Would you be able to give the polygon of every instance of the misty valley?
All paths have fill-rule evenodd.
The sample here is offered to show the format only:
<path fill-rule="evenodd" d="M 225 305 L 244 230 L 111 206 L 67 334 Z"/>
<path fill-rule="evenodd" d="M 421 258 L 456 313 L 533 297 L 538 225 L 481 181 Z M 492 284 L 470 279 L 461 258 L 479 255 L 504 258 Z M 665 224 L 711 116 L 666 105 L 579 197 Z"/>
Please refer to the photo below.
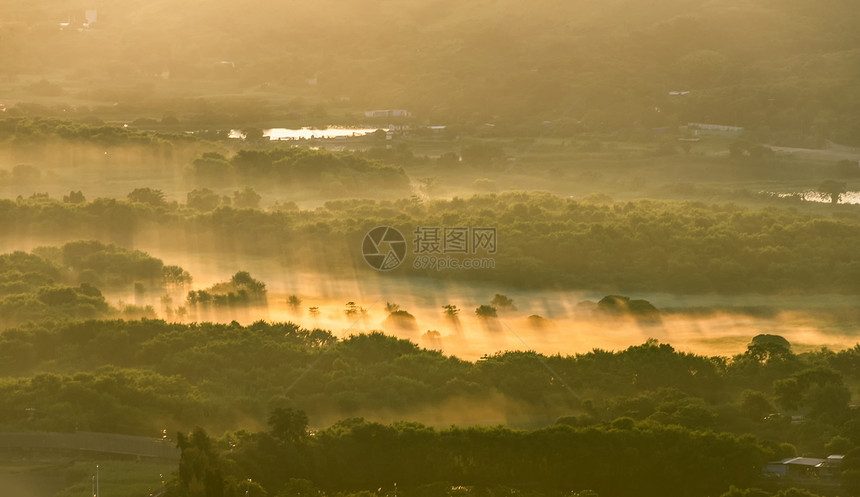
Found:
<path fill-rule="evenodd" d="M 849 497 L 860 494 L 860 335 L 860 10 L 836 0 L 661 0 L 654 2 L 411 0 L 177 3 L 162 1 L 0 3 L 0 393 L 0 497 L 635 497 Z"/>

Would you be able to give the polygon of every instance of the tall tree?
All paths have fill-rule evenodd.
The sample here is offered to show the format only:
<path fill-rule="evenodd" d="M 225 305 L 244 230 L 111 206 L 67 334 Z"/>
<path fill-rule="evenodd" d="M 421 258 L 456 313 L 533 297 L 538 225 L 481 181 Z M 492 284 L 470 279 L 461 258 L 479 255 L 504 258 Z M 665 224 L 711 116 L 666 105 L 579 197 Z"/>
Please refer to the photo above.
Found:
<path fill-rule="evenodd" d="M 177 435 L 177 444 L 181 450 L 178 475 L 179 479 L 179 487 L 168 495 L 182 497 L 224 497 L 225 484 L 220 465 L 218 453 L 211 440 L 204 430 L 198 427 L 188 436 L 181 433 Z"/>

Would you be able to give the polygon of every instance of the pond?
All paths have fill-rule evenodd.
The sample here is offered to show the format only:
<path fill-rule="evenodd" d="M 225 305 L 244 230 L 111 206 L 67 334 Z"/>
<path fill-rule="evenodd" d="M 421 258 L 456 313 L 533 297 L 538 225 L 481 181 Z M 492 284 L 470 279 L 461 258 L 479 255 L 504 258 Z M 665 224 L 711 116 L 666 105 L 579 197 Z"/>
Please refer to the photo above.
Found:
<path fill-rule="evenodd" d="M 342 138 L 367 135 L 376 131 L 381 128 L 355 128 L 334 126 L 330 126 L 325 128 L 318 128 L 304 127 L 296 129 L 288 128 L 272 128 L 263 130 L 263 135 L 273 140 L 301 140 Z M 244 139 L 245 135 L 241 129 L 230 129 L 229 138 Z"/>

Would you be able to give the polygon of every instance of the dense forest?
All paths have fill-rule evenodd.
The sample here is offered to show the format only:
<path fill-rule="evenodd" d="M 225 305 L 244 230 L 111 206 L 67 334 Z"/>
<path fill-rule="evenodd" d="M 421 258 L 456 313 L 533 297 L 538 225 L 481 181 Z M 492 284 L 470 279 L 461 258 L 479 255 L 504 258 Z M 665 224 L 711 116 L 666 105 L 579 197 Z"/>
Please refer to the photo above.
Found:
<path fill-rule="evenodd" d="M 733 483 L 748 486 L 757 480 L 756 466 L 775 453 L 753 440 L 650 423 L 635 423 L 631 418 L 621 418 L 610 424 L 581 428 L 560 425 L 533 431 L 517 431 L 504 428 L 451 428 L 438 431 L 416 423 L 379 424 L 351 418 L 309 435 L 301 429 L 301 412 L 277 409 L 271 416 L 272 431 L 260 433 L 237 433 L 216 443 L 200 430 L 178 440 L 183 452 L 178 479 L 169 486 L 166 495 L 242 495 L 249 475 L 257 495 L 288 495 L 292 493 L 334 493 L 373 495 L 375 489 L 390 489 L 393 483 L 405 495 L 561 495 L 585 490 L 598 495 L 704 495 L 720 493 Z M 616 472 L 621 465 L 629 478 L 618 478 Z"/>
<path fill-rule="evenodd" d="M 177 439 L 184 452 L 173 495 L 220 495 L 211 485 L 240 485 L 222 495 L 240 492 L 247 477 L 271 495 L 299 491 L 369 491 L 398 482 L 410 496 L 458 486 L 554 495 L 564 491 L 594 490 L 601 495 L 630 495 L 636 490 L 655 496 L 667 491 L 709 496 L 727 491 L 731 484 L 743 488 L 765 484 L 758 475 L 766 461 L 799 455 L 854 454 L 860 442 L 860 419 L 849 398 L 860 384 L 860 348 L 795 354 L 786 340 L 773 334 L 753 337 L 746 352 L 732 357 L 708 357 L 679 352 L 654 340 L 616 352 L 600 350 L 569 356 L 543 356 L 530 352 L 506 352 L 469 363 L 378 333 L 337 338 L 327 331 L 302 329 L 294 325 L 259 322 L 249 326 L 208 324 L 184 325 L 147 320 L 43 324 L 5 330 L 0 341 L 3 406 L 0 425 L 4 430 L 98 430 L 139 434 L 187 432 L 197 425 L 224 435 L 212 440 L 202 428 Z M 442 408 L 456 410 L 492 406 L 505 414 L 513 428 L 451 428 L 439 430 L 415 422 L 387 425 L 350 416 L 397 419 Z M 635 479 L 617 479 L 618 465 L 623 465 Z M 246 427 L 268 425 L 270 429 L 256 433 Z"/>
<path fill-rule="evenodd" d="M 68 242 L 61 247 L 38 247 L 31 253 L 18 252 L 0 255 L 0 324 L 7 326 L 28 321 L 39 321 L 48 319 L 109 317 L 121 313 L 125 316 L 154 316 L 154 310 L 129 303 L 117 310 L 106 301 L 101 291 L 133 286 L 136 294 L 156 293 L 165 289 L 190 283 L 191 276 L 179 266 L 165 264 L 160 260 L 140 251 L 132 251 L 94 241 Z"/>
<path fill-rule="evenodd" d="M 556 286 L 629 292 L 644 289 L 680 292 L 853 293 L 860 291 L 860 257 L 854 247 L 860 245 L 860 229 L 856 209 L 838 210 L 839 216 L 812 216 L 787 207 L 756 210 L 731 205 L 643 200 L 619 203 L 590 202 L 536 193 L 503 193 L 425 202 L 356 200 L 330 201 L 316 210 L 280 209 L 264 211 L 221 206 L 209 212 L 174 204 L 103 199 L 73 203 L 42 197 L 0 201 L 0 233 L 47 242 L 85 237 L 134 246 L 136 241 L 158 231 L 162 251 L 209 244 L 222 250 L 276 257 L 288 268 L 365 268 L 358 251 L 363 236 L 376 225 L 392 225 L 408 235 L 411 247 L 416 226 L 464 226 L 496 228 L 499 237 L 494 270 L 457 276 L 529 287 Z M 411 260 L 397 272 L 438 278 L 452 277 L 452 272 L 415 269 Z M 163 233 L 176 233 L 182 236 L 168 237 Z"/>
<path fill-rule="evenodd" d="M 408 341 L 376 333 L 337 338 L 327 331 L 301 329 L 297 325 L 259 322 L 246 327 L 236 324 L 171 324 L 161 320 L 33 324 L 4 331 L 0 346 L 5 387 L 4 427 L 59 430 L 92 429 L 146 434 L 161 430 L 165 426 L 188 429 L 196 424 L 218 430 L 235 428 L 237 420 L 251 418 L 261 423 L 274 407 L 299 406 L 313 418 L 387 412 L 418 413 L 434 406 L 475 406 L 500 402 L 512 425 L 532 427 L 554 422 L 576 426 L 605 422 L 621 417 L 743 434 L 749 432 L 775 442 L 791 442 L 805 452 L 821 452 L 825 442 L 838 435 L 860 442 L 854 432 L 854 411 L 849 408 L 850 392 L 860 384 L 857 348 L 835 352 L 824 349 L 795 354 L 786 340 L 769 334 L 755 337 L 745 353 L 730 357 L 705 357 L 676 351 L 669 345 L 652 341 L 617 352 L 599 350 L 571 356 L 542 356 L 529 351 L 492 354 L 472 363 L 419 347 Z M 792 414 L 805 414 L 807 423 L 798 427 L 785 421 Z M 27 417 L 25 407 L 36 407 L 36 416 Z M 91 394 L 102 397 L 97 404 L 90 401 Z M 778 411 L 783 415 L 763 419 Z"/>

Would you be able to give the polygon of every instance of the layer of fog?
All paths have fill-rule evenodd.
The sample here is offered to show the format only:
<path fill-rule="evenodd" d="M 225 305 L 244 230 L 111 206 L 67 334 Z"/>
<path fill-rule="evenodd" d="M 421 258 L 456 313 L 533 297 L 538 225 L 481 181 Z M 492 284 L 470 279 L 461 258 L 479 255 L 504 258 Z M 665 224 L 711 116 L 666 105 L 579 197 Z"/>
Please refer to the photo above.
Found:
<path fill-rule="evenodd" d="M 781 198 L 797 198 L 806 201 L 825 203 L 830 203 L 832 202 L 829 196 L 814 190 L 807 190 L 800 192 L 781 193 L 761 192 L 766 194 L 775 195 Z M 860 204 L 860 191 L 848 191 L 839 197 L 839 202 L 843 204 Z"/>
<path fill-rule="evenodd" d="M 649 322 L 630 317 L 612 317 L 595 311 L 594 304 L 609 292 L 553 290 L 523 290 L 489 281 L 477 281 L 464 271 L 460 283 L 456 271 L 450 279 L 408 277 L 399 272 L 385 273 L 359 266 L 297 270 L 269 257 L 237 256 L 233 251 L 219 252 L 199 240 L 183 249 L 174 248 L 184 244 L 180 233 L 153 233 L 143 242 L 134 245 L 169 264 L 179 264 L 193 276 L 192 285 L 168 290 L 148 289 L 146 295 L 135 294 L 132 284 L 124 291 L 105 291 L 110 304 L 151 305 L 161 319 L 180 322 L 205 321 L 250 323 L 258 320 L 294 322 L 306 328 L 325 328 L 340 337 L 378 330 L 469 360 L 506 350 L 533 350 L 546 354 L 582 354 L 596 348 L 618 350 L 655 338 L 682 351 L 713 355 L 730 355 L 743 352 L 751 337 L 763 332 L 784 335 L 798 351 L 825 346 L 836 349 L 854 346 L 858 340 L 856 303 L 849 297 L 829 295 L 697 295 L 626 293 L 630 298 L 647 300 L 662 311 L 659 322 Z M 217 282 L 226 281 L 238 271 L 246 271 L 267 285 L 268 295 L 266 306 L 215 308 L 191 308 L 184 301 L 189 290 L 205 289 Z M 474 314 L 477 307 L 489 303 L 497 292 L 512 298 L 516 309 L 499 309 L 499 318 L 483 319 Z M 387 323 L 386 303 L 393 303 L 416 317 L 412 328 Z M 4 240 L 0 252 L 27 251 L 41 245 L 58 245 L 24 237 Z M 456 305 L 459 311 L 456 321 L 445 316 L 444 305 Z M 351 316 L 345 313 L 348 301 L 365 312 Z M 300 305 L 290 306 L 289 296 L 299 297 Z M 312 307 L 318 308 L 318 316 L 309 312 Z M 176 311 L 185 306 L 185 315 Z"/>
<path fill-rule="evenodd" d="M 825 346 L 838 350 L 858 343 L 858 333 L 837 319 L 822 320 L 822 313 L 835 315 L 842 310 L 856 308 L 849 300 L 827 295 L 811 296 L 633 294 L 628 296 L 647 300 L 663 311 L 656 322 L 628 316 L 610 316 L 596 310 L 595 305 L 606 293 L 554 290 L 523 290 L 486 282 L 459 282 L 382 273 L 360 267 L 336 274 L 289 271 L 268 258 L 227 257 L 212 253 L 177 253 L 160 256 L 170 263 L 179 264 L 195 277 L 190 289 L 202 289 L 228 278 L 237 271 L 246 270 L 268 285 L 268 301 L 266 306 L 188 309 L 186 316 L 168 315 L 157 294 L 146 297 L 164 318 L 181 321 L 209 321 L 249 323 L 259 320 L 295 322 L 306 328 L 323 328 L 340 337 L 378 330 L 469 360 L 507 350 L 534 350 L 547 355 L 585 353 L 597 348 L 619 350 L 654 338 L 679 350 L 712 355 L 731 355 L 743 352 L 752 337 L 762 332 L 784 335 L 798 351 Z M 478 306 L 489 303 L 497 292 L 511 298 L 516 309 L 498 309 L 498 318 L 481 318 L 474 312 Z M 387 303 L 392 303 L 416 317 L 413 325 L 388 321 Z M 177 289 L 172 296 L 174 309 L 183 304 L 185 289 Z M 456 320 L 449 318 L 442 307 L 454 304 L 459 310 Z M 351 302 L 362 311 L 348 316 L 346 303 Z M 300 298 L 300 306 L 289 305 L 290 295 Z M 120 296 L 130 303 L 134 296 L 131 292 Z M 318 316 L 309 310 L 317 307 Z"/>

